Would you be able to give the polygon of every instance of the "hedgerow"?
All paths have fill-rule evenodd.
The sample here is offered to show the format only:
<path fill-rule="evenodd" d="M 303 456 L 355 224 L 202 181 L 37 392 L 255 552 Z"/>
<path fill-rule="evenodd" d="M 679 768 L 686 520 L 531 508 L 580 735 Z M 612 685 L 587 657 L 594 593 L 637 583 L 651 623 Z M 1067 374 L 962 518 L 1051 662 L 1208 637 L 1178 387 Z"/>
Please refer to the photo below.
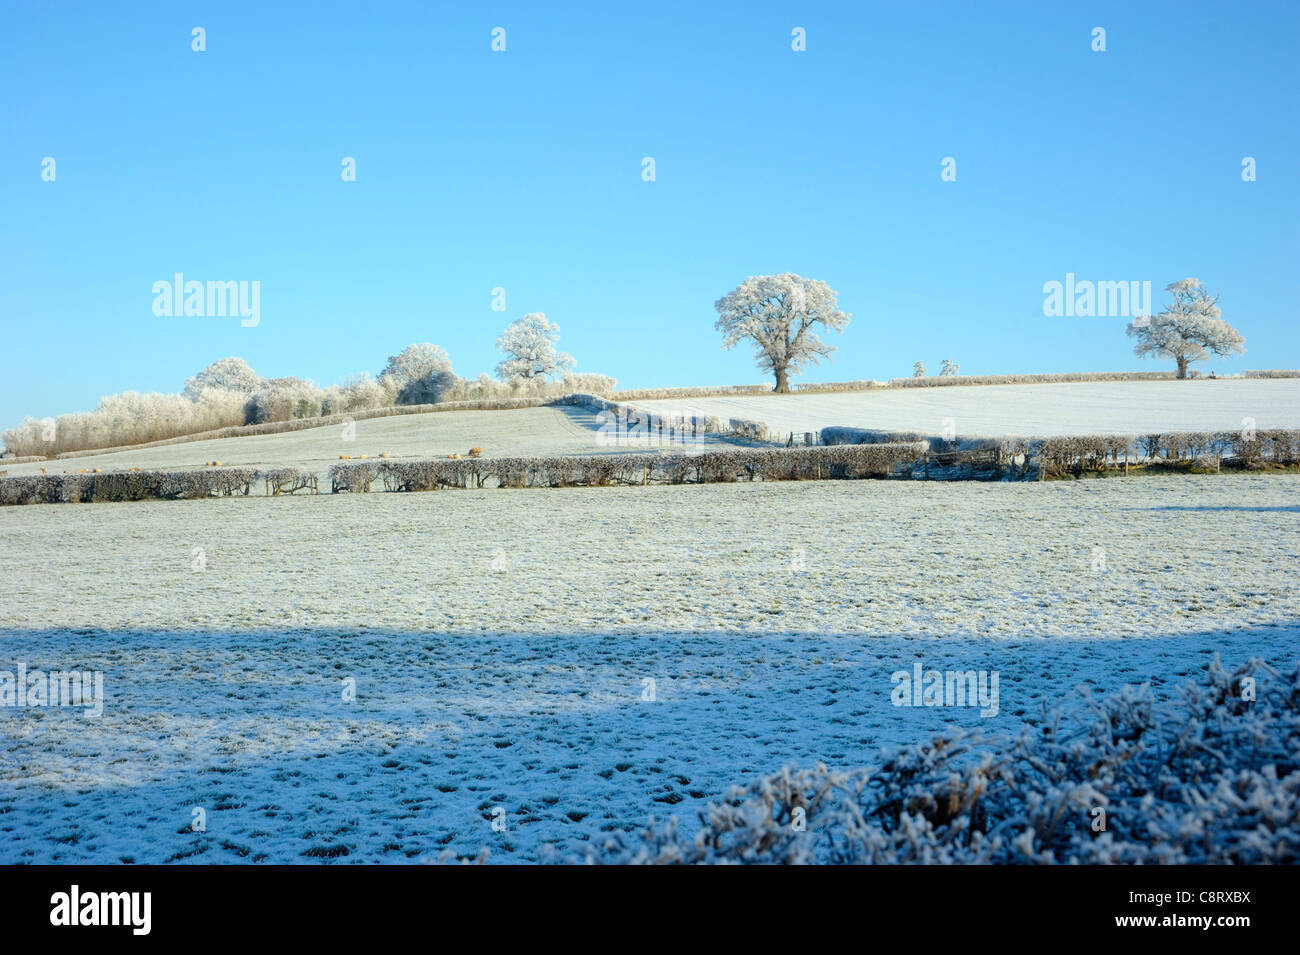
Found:
<path fill-rule="evenodd" d="M 890 387 L 912 388 L 925 387 L 948 387 L 968 385 L 1031 384 L 1108 381 L 1172 380 L 1177 377 L 1175 371 L 1147 371 L 1143 372 L 1101 372 L 1079 373 L 982 375 L 958 375 L 899 378 L 889 379 Z"/>
<path fill-rule="evenodd" d="M 611 396 L 615 401 L 651 400 L 762 394 L 774 394 L 773 384 L 683 387 L 614 391 Z M 856 381 L 821 383 L 791 383 L 791 393 L 824 393 L 860 391 L 889 386 L 887 382 L 871 380 L 854 380 Z"/>
<path fill-rule="evenodd" d="M 912 465 L 925 454 L 927 446 L 923 443 L 803 448 L 730 448 L 692 454 L 652 452 L 556 457 L 387 460 L 380 462 L 342 462 L 331 467 L 331 480 L 335 490 L 367 491 L 377 476 L 387 491 L 417 491 L 450 488 L 503 488 L 708 483 L 884 477 L 900 466 Z"/>
<path fill-rule="evenodd" d="M 552 851 L 545 861 L 608 864 L 1294 864 L 1300 861 L 1300 669 L 1280 674 L 1256 660 L 1229 674 L 1215 658 L 1202 681 L 1188 683 L 1175 703 L 1158 703 L 1148 683 L 1101 698 L 1083 694 L 1066 707 L 1048 713 L 1012 741 L 989 739 L 977 731 L 954 729 L 923 742 L 898 748 L 873 767 L 852 769 L 790 768 L 727 793 L 700 812 L 701 828 L 692 839 L 679 836 L 675 819 L 649 823 L 643 831 L 604 837 L 573 858 Z"/>
<path fill-rule="evenodd" d="M 0 505 L 50 503 L 108 502 L 181 499 L 220 496 L 248 495 L 260 472 L 253 467 L 214 467 L 189 470 L 114 471 L 101 473 L 32 475 L 0 478 Z"/>
<path fill-rule="evenodd" d="M 1040 439 L 1034 442 L 1042 474 L 1051 477 L 1120 467 L 1129 462 L 1180 464 L 1207 470 L 1218 470 L 1225 460 L 1250 469 L 1261 469 L 1269 465 L 1286 466 L 1300 463 L 1300 430 L 1281 429 L 1231 432 L 1168 432 L 1144 435 L 1088 435 Z"/>

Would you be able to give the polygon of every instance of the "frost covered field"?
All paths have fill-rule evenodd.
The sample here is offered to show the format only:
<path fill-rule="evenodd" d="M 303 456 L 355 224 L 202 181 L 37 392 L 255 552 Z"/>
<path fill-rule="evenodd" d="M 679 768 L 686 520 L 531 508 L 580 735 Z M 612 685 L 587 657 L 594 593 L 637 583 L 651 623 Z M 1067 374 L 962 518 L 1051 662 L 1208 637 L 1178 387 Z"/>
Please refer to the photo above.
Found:
<path fill-rule="evenodd" d="M 575 405 L 495 411 L 456 411 L 392 416 L 355 421 L 351 433 L 338 424 L 294 432 L 207 440 L 62 459 L 52 462 L 8 465 L 1 468 L 13 475 L 40 473 L 42 466 L 55 473 L 83 468 L 122 469 L 131 467 L 154 468 L 200 468 L 207 460 L 219 460 L 228 465 L 272 466 L 302 465 L 323 476 L 342 454 L 377 458 L 381 452 L 394 457 L 441 457 L 453 452 L 464 454 L 477 445 L 490 457 L 580 454 L 615 451 L 598 443 L 598 423 L 593 412 Z M 715 435 L 701 438 L 703 446 L 720 443 Z"/>
<path fill-rule="evenodd" d="M 675 813 L 689 832 L 696 807 L 735 784 L 792 764 L 864 765 L 885 745 L 923 738 L 947 721 L 1011 732 L 1082 683 L 1102 691 L 1149 680 L 1162 691 L 1199 672 L 1216 652 L 1230 665 L 1261 656 L 1279 668 L 1296 662 L 1300 627 L 1300 478 L 1220 476 L 1044 483 L 843 482 L 266 498 L 0 508 L 0 668 L 103 670 L 106 704 L 98 719 L 70 709 L 0 709 L 0 862 L 406 861 L 491 850 L 493 861 L 532 859 L 547 842 L 570 850 L 598 834 Z M 1000 676 L 999 711 L 892 706 L 893 671 L 927 668 L 996 671 Z M 191 831 L 196 806 L 206 813 L 206 832 Z M 492 830 L 494 808 L 504 811 L 506 832 Z M 356 700 L 343 701 L 346 680 L 355 680 Z"/>
<path fill-rule="evenodd" d="M 778 432 L 804 432 L 834 426 L 939 434 L 944 430 L 945 419 L 951 418 L 957 434 L 964 437 L 1031 436 L 1066 436 L 1084 434 L 1140 434 L 1167 431 L 1237 431 L 1245 418 L 1253 418 L 1258 429 L 1293 428 L 1300 424 L 1300 379 L 1199 379 L 1195 380 L 1113 381 L 1012 385 L 983 385 L 876 389 L 859 392 L 729 396 L 635 401 L 636 406 L 665 414 L 679 414 L 690 408 L 696 413 L 762 421 Z"/>

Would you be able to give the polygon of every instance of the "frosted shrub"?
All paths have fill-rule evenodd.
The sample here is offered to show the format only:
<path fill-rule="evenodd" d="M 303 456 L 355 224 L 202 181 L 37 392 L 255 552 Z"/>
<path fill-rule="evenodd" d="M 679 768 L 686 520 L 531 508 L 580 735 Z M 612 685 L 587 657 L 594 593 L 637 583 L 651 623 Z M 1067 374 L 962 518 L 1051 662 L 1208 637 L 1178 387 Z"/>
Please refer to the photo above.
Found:
<path fill-rule="evenodd" d="M 991 740 L 974 731 L 951 730 L 925 742 L 898 748 L 875 766 L 855 769 L 791 768 L 732 790 L 700 812 L 701 828 L 692 840 L 679 836 L 674 820 L 602 839 L 578 858 L 548 860 L 619 864 L 762 864 L 785 863 L 874 864 L 1297 864 L 1300 853 L 1300 669 L 1280 675 L 1257 660 L 1228 673 L 1215 658 L 1202 681 L 1186 684 L 1175 703 L 1157 703 L 1149 685 L 1129 687 L 1101 699 L 1084 693 L 1011 740 Z"/>
<path fill-rule="evenodd" d="M 744 419 L 733 418 L 728 421 L 725 433 L 746 439 L 759 442 L 768 441 L 770 434 L 770 429 L 766 423 Z"/>
<path fill-rule="evenodd" d="M 268 470 L 262 473 L 268 496 L 278 496 L 285 493 L 291 495 L 300 490 L 308 490 L 315 491 L 317 483 L 314 474 L 306 468 L 300 467 L 283 467 Z"/>
<path fill-rule="evenodd" d="M 379 472 L 380 465 L 367 462 L 351 462 L 344 464 L 336 464 L 331 467 L 329 473 L 332 493 L 346 491 L 354 493 L 370 491 L 372 483 Z"/>
<path fill-rule="evenodd" d="M 326 388 L 321 394 L 321 411 L 323 415 L 339 414 L 387 407 L 396 403 L 395 393 L 381 385 L 365 372 L 346 380 L 342 384 Z"/>

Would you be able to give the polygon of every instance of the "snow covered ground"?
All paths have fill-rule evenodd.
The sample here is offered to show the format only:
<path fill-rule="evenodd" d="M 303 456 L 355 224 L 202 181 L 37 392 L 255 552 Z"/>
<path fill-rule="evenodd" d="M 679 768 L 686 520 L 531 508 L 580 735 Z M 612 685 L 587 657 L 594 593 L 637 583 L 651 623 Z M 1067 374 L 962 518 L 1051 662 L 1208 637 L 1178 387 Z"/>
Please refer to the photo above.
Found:
<path fill-rule="evenodd" d="M 377 458 L 383 451 L 394 457 L 441 457 L 453 452 L 464 454 L 472 447 L 482 447 L 486 457 L 611 453 L 620 449 L 600 444 L 596 414 L 577 405 L 498 411 L 461 411 L 392 416 L 356 421 L 350 433 L 340 424 L 281 434 L 224 438 L 27 464 L 1 465 L 11 476 L 38 473 L 43 466 L 53 473 L 96 467 L 106 470 L 130 468 L 201 468 L 207 460 L 218 460 L 227 465 L 279 466 L 302 465 L 323 477 L 342 454 Z M 716 436 L 703 436 L 700 441 L 709 446 L 726 443 Z"/>
<path fill-rule="evenodd" d="M 687 407 L 696 413 L 762 421 L 778 432 L 804 432 L 834 426 L 942 434 L 949 418 L 959 437 L 992 437 L 1014 434 L 1026 436 L 1062 436 L 1099 433 L 1140 434 L 1167 431 L 1238 431 L 1244 418 L 1254 418 L 1257 428 L 1300 428 L 1300 379 L 1200 379 L 1184 381 L 1165 380 L 877 389 L 861 392 L 760 395 L 638 401 L 634 405 L 665 414 L 679 413 Z"/>
<path fill-rule="evenodd" d="M 845 482 L 230 499 L 0 508 L 0 670 L 101 669 L 108 702 L 98 719 L 70 709 L 0 708 L 0 862 L 407 861 L 490 848 L 494 861 L 532 859 L 543 843 L 573 847 L 601 832 L 676 813 L 689 832 L 696 807 L 736 783 L 790 764 L 863 765 L 884 745 L 926 736 L 947 721 L 1011 731 L 1082 683 L 1103 690 L 1147 680 L 1167 692 L 1218 653 L 1231 665 L 1257 655 L 1279 666 L 1296 661 L 1300 629 L 1300 479 L 1289 476 L 1189 476 L 1135 480 L 1013 484 Z M 975 709 L 893 707 L 891 674 L 921 662 L 925 668 L 998 671 L 999 715 L 984 719 Z M 206 812 L 206 832 L 192 831 L 195 807 Z M 493 808 L 503 808 L 506 832 L 493 831 Z M 356 700 L 342 699 L 347 679 L 355 680 Z"/>

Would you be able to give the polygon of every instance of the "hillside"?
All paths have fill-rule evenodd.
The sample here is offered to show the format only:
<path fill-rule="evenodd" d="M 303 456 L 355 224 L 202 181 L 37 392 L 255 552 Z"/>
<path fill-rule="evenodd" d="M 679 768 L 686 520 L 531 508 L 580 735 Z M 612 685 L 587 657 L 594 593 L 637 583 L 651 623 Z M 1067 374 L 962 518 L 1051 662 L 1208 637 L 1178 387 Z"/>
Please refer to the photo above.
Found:
<path fill-rule="evenodd" d="M 636 406 L 665 414 L 701 414 L 763 421 L 776 432 L 804 432 L 834 426 L 941 434 L 949 417 L 958 436 L 993 437 L 1005 435 L 1064 436 L 1083 434 L 1138 434 L 1162 431 L 1234 431 L 1240 429 L 1244 418 L 1254 418 L 1257 429 L 1300 427 L 1300 379 L 1201 379 L 1185 381 L 1114 381 L 1016 385 L 986 385 L 937 388 L 883 388 L 860 392 L 733 396 L 635 401 Z"/>
<path fill-rule="evenodd" d="M 600 445 L 596 413 L 576 405 L 497 411 L 458 411 L 373 418 L 354 422 L 355 437 L 344 441 L 343 428 L 336 424 L 296 432 L 223 438 L 23 464 L 0 465 L 11 476 L 39 473 L 43 466 L 53 472 L 100 468 L 107 471 L 130 468 L 192 468 L 214 459 L 228 465 L 269 466 L 301 465 L 322 476 L 343 455 L 378 457 L 382 452 L 394 457 L 438 457 L 479 447 L 490 457 L 607 453 L 620 449 Z M 724 442 L 715 436 L 704 441 L 707 446 Z"/>

